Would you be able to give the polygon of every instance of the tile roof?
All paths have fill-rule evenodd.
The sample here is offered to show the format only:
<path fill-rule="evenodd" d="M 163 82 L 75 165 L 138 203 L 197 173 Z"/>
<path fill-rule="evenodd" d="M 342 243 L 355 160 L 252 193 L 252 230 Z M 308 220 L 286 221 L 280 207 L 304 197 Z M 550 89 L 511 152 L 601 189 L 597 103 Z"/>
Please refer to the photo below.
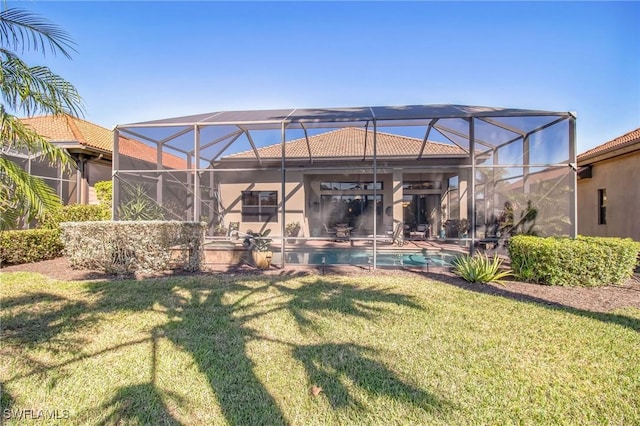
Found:
<path fill-rule="evenodd" d="M 113 131 L 79 118 L 68 116 L 53 116 L 49 115 L 21 119 L 21 121 L 51 142 L 74 142 L 89 147 L 113 153 Z M 121 136 L 119 142 L 121 154 L 151 163 L 156 163 L 156 149 L 136 140 Z M 171 154 L 163 153 L 163 166 L 174 169 L 185 169 L 187 165 L 186 160 Z"/>
<path fill-rule="evenodd" d="M 302 138 L 290 141 L 285 144 L 285 154 L 288 159 L 301 158 L 309 159 L 309 148 L 312 158 L 362 157 L 365 151 L 365 134 L 366 136 L 366 157 L 373 157 L 373 130 L 366 131 L 360 128 L 349 127 L 310 136 L 308 146 L 306 139 Z M 412 157 L 417 158 L 421 150 L 423 141 L 419 139 L 377 131 L 377 157 Z M 423 156 L 430 156 L 465 155 L 466 151 L 455 145 L 428 141 L 423 152 Z M 281 158 L 282 147 L 280 143 L 256 149 L 262 159 Z M 225 156 L 223 159 L 255 159 L 255 153 L 251 150 Z"/>
<path fill-rule="evenodd" d="M 130 157 L 145 161 L 150 163 L 155 164 L 157 160 L 157 150 L 151 146 L 147 145 L 136 140 L 121 136 L 119 137 L 119 151 L 121 155 Z M 187 164 L 186 160 L 174 155 L 164 152 L 162 158 L 163 166 L 172 169 L 187 169 Z"/>
<path fill-rule="evenodd" d="M 113 140 L 113 135 L 111 131 L 107 129 L 84 120 L 66 115 L 64 116 L 52 116 L 40 116 L 29 118 L 22 118 L 21 121 L 51 142 L 76 142 L 83 145 L 107 151 L 112 152 Z"/>
<path fill-rule="evenodd" d="M 608 154 L 611 156 L 617 155 L 613 152 L 637 144 L 640 150 L 640 128 L 636 129 L 631 131 L 612 140 L 591 149 L 583 153 L 578 155 L 577 159 L 579 163 L 582 163 L 589 159 L 601 156 L 605 156 L 602 159 L 610 158 Z"/>

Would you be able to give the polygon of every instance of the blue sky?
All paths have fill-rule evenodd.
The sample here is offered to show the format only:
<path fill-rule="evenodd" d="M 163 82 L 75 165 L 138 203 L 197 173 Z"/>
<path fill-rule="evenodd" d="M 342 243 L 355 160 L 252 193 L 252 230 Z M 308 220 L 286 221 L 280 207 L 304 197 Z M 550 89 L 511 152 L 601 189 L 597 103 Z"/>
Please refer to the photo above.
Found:
<path fill-rule="evenodd" d="M 577 112 L 578 148 L 579 153 L 640 126 L 640 2 L 175 2 L 78 2 L 22 1 L 7 4 L 35 11 L 66 29 L 77 43 L 77 52 L 71 62 L 61 57 L 28 57 L 31 64 L 45 64 L 77 86 L 87 106 L 86 119 L 108 128 L 128 123 L 222 110 L 449 103 Z"/>

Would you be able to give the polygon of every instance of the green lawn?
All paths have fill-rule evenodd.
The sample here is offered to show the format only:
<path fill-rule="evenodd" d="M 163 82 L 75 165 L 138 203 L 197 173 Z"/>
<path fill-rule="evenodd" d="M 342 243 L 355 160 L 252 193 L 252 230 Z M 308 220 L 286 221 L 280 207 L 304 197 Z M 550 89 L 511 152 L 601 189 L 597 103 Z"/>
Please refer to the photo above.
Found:
<path fill-rule="evenodd" d="M 630 308 L 607 315 L 520 302 L 479 293 L 419 277 L 367 276 L 204 276 L 86 283 L 54 281 L 32 273 L 0 274 L 2 300 L 0 370 L 3 416 L 7 410 L 56 410 L 73 424 L 290 424 L 294 425 L 359 424 L 640 424 L 640 310 Z M 310 388 L 315 385 L 324 389 L 318 396 L 311 395 Z"/>

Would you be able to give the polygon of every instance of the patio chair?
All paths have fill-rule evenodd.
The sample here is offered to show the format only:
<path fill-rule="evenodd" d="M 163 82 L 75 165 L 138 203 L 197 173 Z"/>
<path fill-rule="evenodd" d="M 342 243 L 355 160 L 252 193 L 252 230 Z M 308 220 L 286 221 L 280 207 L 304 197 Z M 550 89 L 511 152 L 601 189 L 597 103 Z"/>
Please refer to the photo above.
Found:
<path fill-rule="evenodd" d="M 325 232 L 328 236 L 333 236 L 335 239 L 337 231 L 334 229 L 332 229 L 328 228 L 326 224 L 324 223 L 322 224 Z"/>
<path fill-rule="evenodd" d="M 404 226 L 404 222 L 399 222 L 396 226 L 393 232 L 392 239 L 392 244 L 395 245 L 401 246 L 405 244 Z"/>

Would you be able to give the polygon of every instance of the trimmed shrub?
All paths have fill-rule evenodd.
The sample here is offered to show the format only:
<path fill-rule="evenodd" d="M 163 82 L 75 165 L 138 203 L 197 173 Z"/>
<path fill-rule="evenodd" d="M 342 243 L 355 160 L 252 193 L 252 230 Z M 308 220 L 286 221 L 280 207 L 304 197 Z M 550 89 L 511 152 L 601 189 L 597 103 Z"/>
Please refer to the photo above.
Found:
<path fill-rule="evenodd" d="M 484 253 L 473 256 L 460 256 L 453 260 L 453 272 L 457 275 L 469 282 L 474 283 L 489 283 L 494 282 L 500 284 L 504 284 L 504 279 L 512 275 L 512 270 L 503 270 L 502 266 L 503 260 L 496 255 L 491 260 L 487 254 Z"/>
<path fill-rule="evenodd" d="M 516 236 L 510 239 L 508 248 L 511 259 L 511 266 L 518 279 L 542 284 L 566 286 L 586 286 L 590 287 L 614 284 L 621 284 L 632 275 L 637 262 L 637 257 L 640 250 L 640 244 L 630 239 L 579 236 L 575 239 L 554 237 L 544 238 L 528 236 Z"/>
<path fill-rule="evenodd" d="M 94 188 L 96 192 L 96 195 L 101 204 L 107 206 L 110 210 L 112 203 L 113 184 L 110 180 L 108 181 L 100 181 L 95 183 Z"/>
<path fill-rule="evenodd" d="M 58 229 L 61 222 L 76 222 L 99 221 L 111 220 L 111 212 L 108 206 L 102 205 L 92 205 L 74 204 L 72 205 L 62 206 L 60 208 L 46 214 L 39 226 L 40 228 L 49 229 Z"/>
<path fill-rule="evenodd" d="M 31 230 L 17 230 L 0 232 L 0 262 L 3 264 L 19 264 L 51 259 L 61 256 L 63 249 L 63 245 L 60 239 L 60 231 L 56 229 L 33 229 Z"/>
<path fill-rule="evenodd" d="M 72 266 L 81 269 L 100 269 L 108 273 L 157 272 L 169 269 L 183 269 L 191 271 L 199 270 L 202 258 L 205 223 L 172 221 L 119 221 L 61 223 L 62 239 L 65 245 L 65 252 Z"/>

